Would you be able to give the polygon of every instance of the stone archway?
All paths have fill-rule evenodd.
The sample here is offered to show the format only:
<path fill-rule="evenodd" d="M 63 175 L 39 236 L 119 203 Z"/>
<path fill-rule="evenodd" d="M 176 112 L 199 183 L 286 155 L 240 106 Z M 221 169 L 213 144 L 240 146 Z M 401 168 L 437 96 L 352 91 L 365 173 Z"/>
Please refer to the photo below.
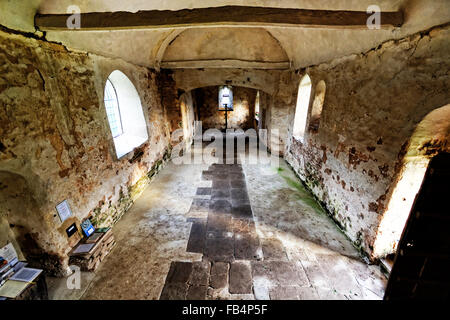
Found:
<path fill-rule="evenodd" d="M 246 68 L 273 69 L 277 70 L 290 69 L 291 66 L 289 57 L 279 41 L 269 32 L 265 28 L 213 27 L 208 28 L 187 28 L 180 32 L 175 32 L 171 33 L 162 41 L 158 51 L 155 55 L 158 68 L 175 69 L 194 68 L 192 69 L 205 68 Z"/>
<path fill-rule="evenodd" d="M 55 239 L 56 235 L 55 231 L 50 226 L 52 217 L 43 215 L 31 187 L 26 179 L 21 175 L 7 171 L 0 170 L 0 229 L 2 232 L 0 236 L 0 244 L 4 245 L 8 242 L 12 243 L 21 259 L 25 259 L 29 262 L 31 266 L 42 268 L 49 274 L 56 275 L 66 275 L 67 257 L 57 252 L 57 247 L 54 243 L 60 239 Z"/>
<path fill-rule="evenodd" d="M 431 158 L 441 152 L 450 152 L 450 103 L 431 112 L 419 123 L 414 132 L 407 147 L 405 155 L 402 162 L 402 167 L 395 181 L 395 185 L 385 212 L 380 221 L 375 241 L 373 254 L 375 258 L 380 258 L 395 252 L 403 230 L 414 202 L 423 180 L 426 171 Z"/>

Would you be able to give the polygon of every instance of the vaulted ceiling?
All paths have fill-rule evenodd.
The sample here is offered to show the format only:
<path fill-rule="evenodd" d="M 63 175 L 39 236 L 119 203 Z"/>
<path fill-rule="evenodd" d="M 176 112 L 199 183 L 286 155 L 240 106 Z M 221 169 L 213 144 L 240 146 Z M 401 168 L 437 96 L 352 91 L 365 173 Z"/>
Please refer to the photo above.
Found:
<path fill-rule="evenodd" d="M 3 26 L 28 32 L 35 32 L 34 17 L 36 13 L 47 14 L 65 14 L 69 6 L 74 5 L 78 6 L 82 12 L 111 12 L 122 11 L 135 12 L 141 10 L 175 10 L 236 5 L 323 10 L 335 10 L 366 11 L 369 5 L 378 4 L 383 11 L 392 11 L 403 10 L 405 19 L 401 28 L 392 27 L 379 30 L 320 27 L 313 28 L 274 26 L 258 27 L 224 26 L 148 29 L 105 30 L 89 31 L 46 31 L 47 40 L 60 42 L 70 48 L 86 51 L 110 57 L 121 58 L 129 62 L 153 68 L 178 66 L 173 62 L 183 63 L 177 65 L 183 67 L 191 67 L 202 66 L 188 63 L 196 60 L 205 63 L 205 66 L 226 62 L 223 66 L 236 67 L 246 65 L 257 68 L 263 63 L 280 67 L 299 68 L 324 62 L 350 54 L 364 52 L 390 39 L 398 39 L 410 34 L 450 21 L 450 2 L 446 0 L 313 0 L 259 0 L 230 0 L 226 1 L 204 0 L 200 1 L 154 0 L 150 1 L 142 0 L 127 1 L 119 0 L 31 0 L 26 2 L 8 1 L 0 1 L 0 22 Z"/>

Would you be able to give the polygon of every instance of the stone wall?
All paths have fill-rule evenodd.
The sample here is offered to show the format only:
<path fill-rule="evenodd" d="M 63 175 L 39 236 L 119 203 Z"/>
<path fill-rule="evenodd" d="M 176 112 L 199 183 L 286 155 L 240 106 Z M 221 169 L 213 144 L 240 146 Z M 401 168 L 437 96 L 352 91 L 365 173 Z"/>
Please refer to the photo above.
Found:
<path fill-rule="evenodd" d="M 298 83 L 298 73 L 291 70 L 270 70 L 248 69 L 178 69 L 173 71 L 173 77 L 179 90 L 190 91 L 199 88 L 229 84 L 234 87 L 242 87 L 255 89 L 263 93 L 263 103 L 266 107 L 265 115 L 263 115 L 265 122 L 264 129 L 267 129 L 267 139 L 269 149 L 276 154 L 283 155 L 287 141 L 288 134 L 289 118 L 291 111 L 291 107 L 295 103 L 296 91 Z"/>
<path fill-rule="evenodd" d="M 179 69 L 173 70 L 173 78 L 176 82 L 177 87 L 187 92 L 197 88 L 201 88 L 211 86 L 219 86 L 228 84 L 234 87 L 243 87 L 261 90 L 273 96 L 278 90 L 279 80 L 282 75 L 292 73 L 288 70 L 270 70 L 248 69 L 237 69 L 233 68 L 225 69 L 205 69 Z"/>
<path fill-rule="evenodd" d="M 175 81 L 174 81 L 172 72 L 169 70 L 163 70 L 157 74 L 156 81 L 156 85 L 159 91 L 160 103 L 165 106 L 165 115 L 167 119 L 168 123 L 167 125 L 170 133 L 171 134 L 177 130 L 183 128 L 182 118 L 182 114 L 180 106 L 180 97 L 182 93 L 177 87 Z"/>
<path fill-rule="evenodd" d="M 112 226 L 130 206 L 157 172 L 170 157 L 171 148 L 169 142 L 172 129 L 167 120 L 167 112 L 156 83 L 161 81 L 154 72 L 125 62 L 77 52 L 71 52 L 60 45 L 0 32 L 0 197 L 0 215 L 2 231 L 10 225 L 9 236 L 0 238 L 14 238 L 28 260 L 37 261 L 50 273 L 61 275 L 67 270 L 67 253 L 72 249 L 64 229 L 74 222 L 78 225 L 84 218 L 91 216 L 97 226 Z M 135 86 L 140 96 L 148 127 L 149 141 L 117 161 L 103 101 L 104 83 L 111 72 L 117 69 L 125 73 Z M 62 224 L 55 210 L 55 206 L 64 199 L 68 199 L 73 215 Z M 168 77 L 163 81 L 170 84 L 172 80 Z"/>
<path fill-rule="evenodd" d="M 233 103 L 234 107 L 233 111 L 228 112 L 228 129 L 236 129 L 240 128 L 246 130 L 255 127 L 254 121 L 255 115 L 255 102 L 257 90 L 241 87 L 233 87 Z M 198 117 L 202 124 L 204 130 L 212 128 L 221 129 L 225 129 L 225 116 L 224 111 L 219 111 L 218 106 L 218 86 L 211 86 L 209 87 L 194 89 L 194 95 L 196 100 Z"/>
<path fill-rule="evenodd" d="M 306 69 L 312 80 L 313 91 L 310 106 L 314 98 L 314 89 L 321 79 L 326 83 L 326 93 L 320 123 L 315 123 L 315 128 L 310 128 L 303 143 L 292 137 L 292 127 L 296 105 L 290 105 L 288 142 L 285 157 L 318 198 L 327 208 L 346 234 L 374 259 L 394 250 L 396 244 L 390 243 L 374 252 L 373 247 L 379 226 L 396 183 L 396 178 L 403 164 L 405 149 L 416 126 L 431 111 L 447 104 L 450 100 L 449 88 L 450 78 L 448 72 L 450 65 L 450 29 L 446 26 L 417 34 L 398 41 L 390 41 L 366 53 L 346 57 Z M 297 86 L 304 73 L 297 75 Z M 417 190 L 411 190 L 412 197 Z"/>

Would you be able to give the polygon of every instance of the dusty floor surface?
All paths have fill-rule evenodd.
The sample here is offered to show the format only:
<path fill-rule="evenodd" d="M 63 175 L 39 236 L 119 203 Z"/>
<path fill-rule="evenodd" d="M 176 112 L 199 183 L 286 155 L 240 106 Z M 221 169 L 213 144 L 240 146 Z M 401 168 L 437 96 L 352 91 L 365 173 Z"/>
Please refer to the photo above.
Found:
<path fill-rule="evenodd" d="M 220 165 L 176 165 L 171 163 L 163 170 L 113 229 L 118 244 L 96 272 L 82 273 L 80 290 L 68 290 L 65 279 L 48 278 L 49 293 L 50 299 L 382 299 L 386 284 L 386 279 L 378 267 L 367 265 L 360 257 L 357 251 L 305 189 L 288 165 L 280 158 L 278 166 L 247 163 L 256 155 L 240 153 L 237 157 L 242 164 Z"/>

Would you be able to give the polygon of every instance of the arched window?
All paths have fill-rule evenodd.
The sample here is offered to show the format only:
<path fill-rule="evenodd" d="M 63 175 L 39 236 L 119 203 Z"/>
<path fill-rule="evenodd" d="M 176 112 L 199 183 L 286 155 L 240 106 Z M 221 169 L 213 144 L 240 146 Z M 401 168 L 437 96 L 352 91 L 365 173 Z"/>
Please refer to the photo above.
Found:
<path fill-rule="evenodd" d="M 219 89 L 219 110 L 233 110 L 233 96 L 232 87 L 230 86 L 221 86 Z"/>
<path fill-rule="evenodd" d="M 105 84 L 104 101 L 106 111 L 110 128 L 114 142 L 117 158 L 122 157 L 147 141 L 148 137 L 147 127 L 140 99 L 137 90 L 127 76 L 120 71 L 116 70 L 110 74 Z"/>
<path fill-rule="evenodd" d="M 119 107 L 117 94 L 115 89 L 110 80 L 107 79 L 105 87 L 104 101 L 107 114 L 113 138 L 115 138 L 123 134 L 123 129 L 121 120 Z"/>
<path fill-rule="evenodd" d="M 259 123 L 260 103 L 260 93 L 258 89 L 257 94 L 255 100 L 255 118 Z"/>
<path fill-rule="evenodd" d="M 311 80 L 309 76 L 305 75 L 302 79 L 299 85 L 295 115 L 294 121 L 293 132 L 293 136 L 303 142 L 306 127 L 308 111 L 310 99 L 311 91 Z"/>
<path fill-rule="evenodd" d="M 320 120 L 322 112 L 325 97 L 326 89 L 326 85 L 325 83 L 322 79 L 317 85 L 315 89 L 315 95 L 312 107 L 311 115 L 309 123 L 309 129 L 313 132 L 317 132 L 319 128 L 320 124 Z"/>

